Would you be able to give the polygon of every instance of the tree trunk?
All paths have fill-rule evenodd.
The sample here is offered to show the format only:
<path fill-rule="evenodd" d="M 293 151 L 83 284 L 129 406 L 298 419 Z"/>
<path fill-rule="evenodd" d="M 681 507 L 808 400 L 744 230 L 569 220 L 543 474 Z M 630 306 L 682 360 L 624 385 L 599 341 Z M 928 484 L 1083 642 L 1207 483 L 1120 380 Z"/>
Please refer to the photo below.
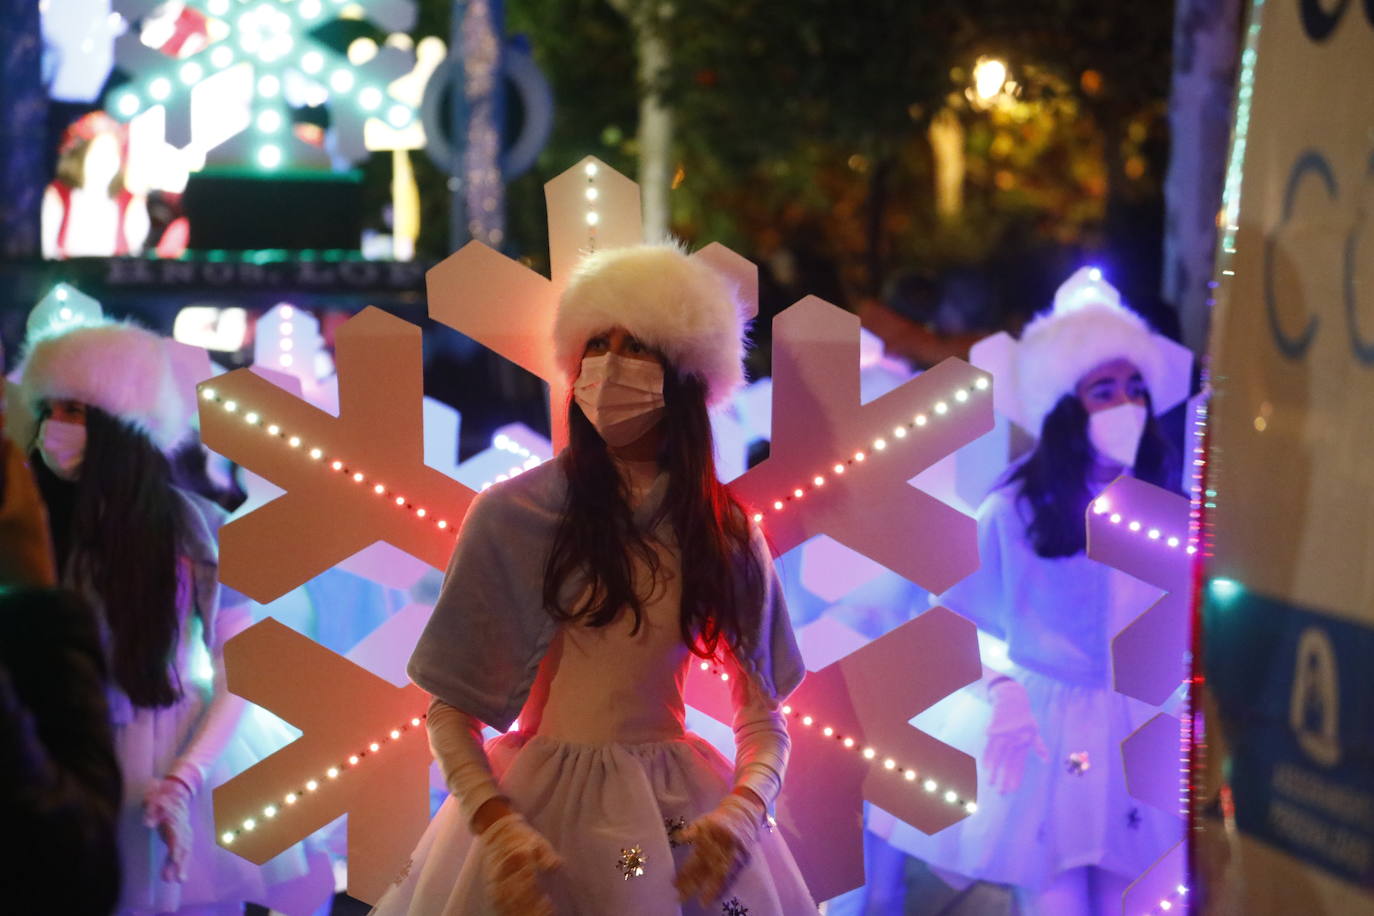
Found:
<path fill-rule="evenodd" d="M 1199 353 L 1205 348 L 1210 316 L 1210 291 L 1217 235 L 1217 221 L 1225 175 L 1241 22 L 1241 0 L 1177 0 L 1174 30 L 1174 64 L 1170 108 L 1170 164 L 1165 186 L 1166 218 L 1161 296 L 1177 309 L 1185 343 Z"/>
<path fill-rule="evenodd" d="M 957 219 L 962 211 L 964 181 L 966 168 L 965 145 L 965 131 L 957 114 L 946 106 L 931 121 L 928 132 L 933 161 L 935 209 L 941 220 L 951 222 Z"/>
<path fill-rule="evenodd" d="M 656 5 L 635 0 L 609 0 L 611 6 L 629 22 L 635 41 L 640 96 L 639 119 L 636 136 L 639 158 L 639 181 L 643 212 L 643 232 L 646 240 L 653 241 L 666 237 L 670 223 L 669 195 L 673 171 L 673 113 L 663 102 L 656 89 L 670 62 L 670 49 L 654 18 Z"/>

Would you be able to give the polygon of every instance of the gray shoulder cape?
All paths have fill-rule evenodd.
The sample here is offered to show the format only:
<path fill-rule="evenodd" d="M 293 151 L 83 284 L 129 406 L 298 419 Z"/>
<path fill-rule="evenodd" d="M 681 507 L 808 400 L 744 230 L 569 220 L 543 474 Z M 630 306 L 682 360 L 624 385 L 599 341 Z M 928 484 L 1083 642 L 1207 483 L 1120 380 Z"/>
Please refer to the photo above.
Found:
<path fill-rule="evenodd" d="M 539 666 L 559 626 L 543 607 L 543 578 L 557 525 L 565 506 L 568 482 L 560 460 L 554 460 L 485 491 L 473 502 L 463 522 L 438 601 L 406 668 L 412 680 L 432 695 L 499 730 L 505 731 L 518 715 L 528 695 Z M 765 591 L 758 632 L 749 641 L 753 649 L 736 655 L 768 698 L 778 703 L 799 684 L 805 672 L 767 543 L 756 528 L 752 546 L 765 572 Z M 637 522 L 647 525 L 662 498 L 667 478 L 662 476 L 636 511 Z M 581 583 L 568 582 L 567 591 L 580 590 Z"/>

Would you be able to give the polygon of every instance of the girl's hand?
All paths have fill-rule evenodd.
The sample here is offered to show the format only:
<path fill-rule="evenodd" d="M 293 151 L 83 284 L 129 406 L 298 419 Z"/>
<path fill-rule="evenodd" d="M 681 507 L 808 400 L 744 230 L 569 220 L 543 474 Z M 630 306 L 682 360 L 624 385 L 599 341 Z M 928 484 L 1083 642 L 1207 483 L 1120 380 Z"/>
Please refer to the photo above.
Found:
<path fill-rule="evenodd" d="M 675 880 L 681 902 L 696 896 L 707 908 L 720 898 L 750 859 L 765 812 L 764 807 L 752 793 L 739 792 L 728 794 L 716 808 L 687 825 L 678 835 L 680 842 L 692 845 L 692 853 Z"/>
<path fill-rule="evenodd" d="M 502 916 L 554 916 L 553 902 L 538 884 L 538 874 L 560 868 L 563 862 L 549 842 L 518 813 L 512 811 L 493 823 L 481 833 L 478 842 L 481 849 L 483 873 L 495 911 Z"/>
<path fill-rule="evenodd" d="M 185 882 L 187 875 L 186 869 L 192 842 L 192 831 L 190 820 L 191 791 L 185 783 L 174 777 L 165 777 L 150 788 L 144 798 L 144 824 L 151 828 L 155 828 L 167 847 L 168 853 L 162 872 L 162 880 L 169 882 Z"/>
<path fill-rule="evenodd" d="M 983 762 L 988 771 L 988 783 L 1005 794 L 1016 791 L 1022 783 L 1028 753 L 1033 749 L 1042 760 L 1048 760 L 1048 752 L 1030 708 L 1028 694 L 1022 685 L 1007 677 L 1000 677 L 988 688 L 993 708 L 992 718 L 987 730 L 987 742 Z"/>

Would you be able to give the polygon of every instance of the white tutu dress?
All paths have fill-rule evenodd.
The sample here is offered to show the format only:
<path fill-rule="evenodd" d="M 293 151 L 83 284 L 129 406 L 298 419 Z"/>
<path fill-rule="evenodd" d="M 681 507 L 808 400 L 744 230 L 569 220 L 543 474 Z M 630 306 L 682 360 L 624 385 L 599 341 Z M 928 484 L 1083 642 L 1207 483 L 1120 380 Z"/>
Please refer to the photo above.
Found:
<path fill-rule="evenodd" d="M 641 916 L 718 913 L 778 916 L 817 912 L 780 832 L 761 828 L 751 860 L 717 902 L 704 909 L 694 901 L 683 905 L 672 882 L 692 849 L 674 844 L 671 831 L 714 809 L 735 783 L 734 766 L 702 738 L 685 731 L 682 691 L 691 654 L 679 635 L 680 585 L 674 552 L 659 551 L 665 567 L 636 634 L 628 612 L 606 627 L 556 626 L 540 606 L 525 622 L 542 631 L 549 621 L 547 649 L 535 648 L 533 678 L 515 730 L 487 742 L 486 750 L 502 794 L 555 849 L 566 864 L 541 879 L 559 915 L 630 914 Z M 396 882 L 372 911 L 379 916 L 481 916 L 492 913 L 473 836 L 453 796 L 438 811 Z M 465 689 L 453 679 L 469 665 L 462 652 L 485 661 L 484 670 L 502 667 L 508 644 L 491 653 L 443 645 L 443 598 L 411 664 L 412 677 L 455 707 L 480 706 L 477 689 Z M 518 478 L 514 498 L 559 507 L 563 475 L 556 462 Z M 498 521 L 492 499 L 490 490 L 476 505 L 460 539 L 475 547 Z M 470 640 L 481 641 L 486 621 L 468 605 L 462 614 Z M 455 558 L 444 592 L 459 588 L 468 558 Z M 643 860 L 642 875 L 621 865 L 627 850 Z M 501 725 L 500 710 L 470 713 L 488 723 Z M 774 669 L 752 661 L 736 680 Z M 429 675 L 431 657 L 446 670 L 437 681 Z M 484 593 L 482 584 L 469 584 L 463 594 Z M 789 690 L 801 673 L 785 674 Z M 526 556 L 538 570 L 543 555 Z M 525 696 L 516 681 L 514 696 Z"/>
<path fill-rule="evenodd" d="M 1007 795 L 989 784 L 981 765 L 977 812 L 932 837 L 879 811 L 871 811 L 868 828 L 897 847 L 935 867 L 974 879 L 1037 890 L 1059 872 L 1090 865 L 1133 880 L 1181 838 L 1180 822 L 1130 796 L 1126 787 L 1120 743 L 1159 710 L 1112 690 L 1110 678 L 1110 639 L 1160 595 L 1159 590 L 1079 554 L 1054 560 L 1038 556 L 1025 538 L 1025 523 L 1011 489 L 1001 489 L 989 496 L 979 510 L 980 569 L 934 601 L 972 619 L 980 629 L 1006 641 L 1011 664 L 1005 673 L 1023 685 L 1048 753 L 1046 761 L 1030 752 L 1021 786 Z M 913 721 L 918 728 L 982 760 L 990 711 L 981 686 L 975 685 L 941 702 Z"/>

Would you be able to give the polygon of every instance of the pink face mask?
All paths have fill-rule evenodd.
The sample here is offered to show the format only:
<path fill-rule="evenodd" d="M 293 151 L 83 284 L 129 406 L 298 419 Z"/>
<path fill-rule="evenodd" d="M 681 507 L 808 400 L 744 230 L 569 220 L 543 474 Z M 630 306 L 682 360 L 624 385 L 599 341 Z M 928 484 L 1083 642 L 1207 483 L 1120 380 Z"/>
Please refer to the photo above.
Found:
<path fill-rule="evenodd" d="M 655 361 L 631 359 L 608 353 L 583 359 L 580 374 L 573 388 L 574 399 L 608 446 L 620 447 L 636 441 L 659 422 L 664 410 L 663 383 L 663 367 Z"/>

